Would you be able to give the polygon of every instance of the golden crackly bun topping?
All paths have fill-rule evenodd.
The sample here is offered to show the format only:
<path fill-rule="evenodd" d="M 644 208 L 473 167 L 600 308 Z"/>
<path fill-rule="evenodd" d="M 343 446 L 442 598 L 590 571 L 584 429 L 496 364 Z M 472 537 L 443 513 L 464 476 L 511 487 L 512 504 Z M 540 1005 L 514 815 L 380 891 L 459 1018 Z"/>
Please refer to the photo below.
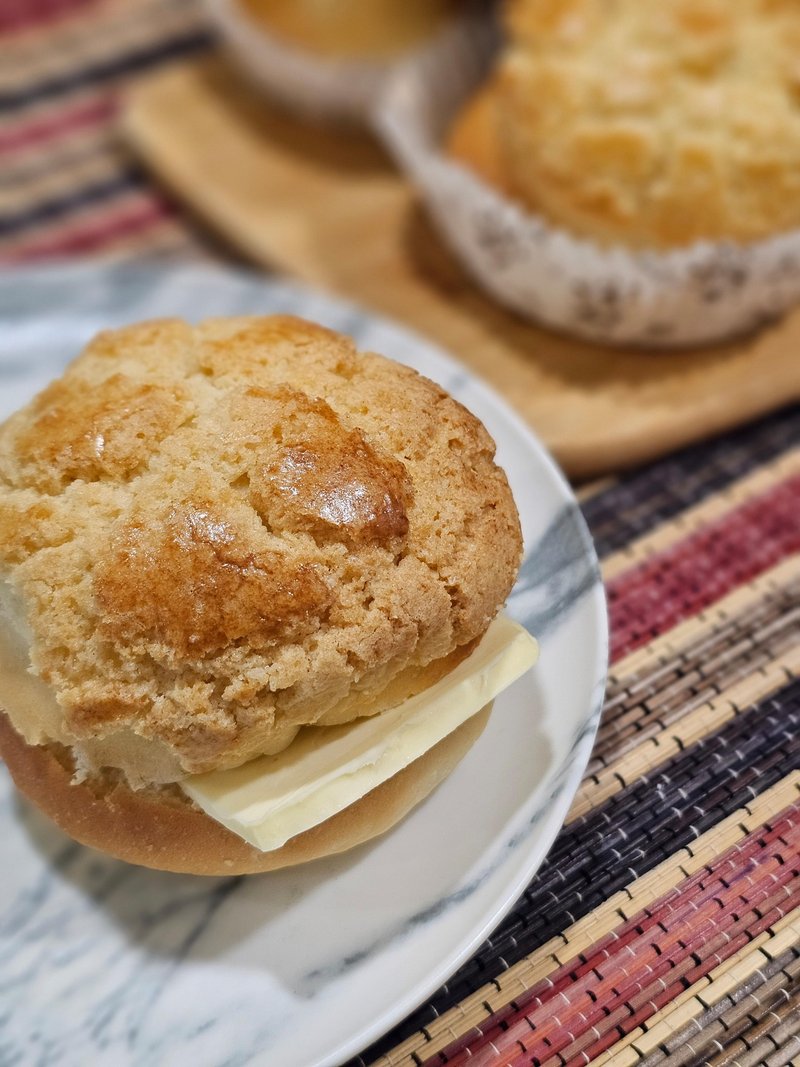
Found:
<path fill-rule="evenodd" d="M 505 11 L 509 40 L 489 92 L 488 110 L 472 108 L 456 136 L 455 153 L 474 162 L 488 176 L 499 170 L 504 189 L 553 222 L 601 242 L 656 247 L 679 246 L 702 238 L 750 241 L 800 226 L 800 5 L 794 0 L 668 0 L 653 4 L 634 0 L 508 0 Z M 487 145 L 497 160 L 487 162 Z"/>
<path fill-rule="evenodd" d="M 113 738 L 158 741 L 184 774 L 228 765 L 286 746 L 303 723 L 344 720 L 370 711 L 366 705 L 402 672 L 426 667 L 480 636 L 512 587 L 521 551 L 518 519 L 505 476 L 493 462 L 494 444 L 480 423 L 432 382 L 380 356 L 358 353 L 350 339 L 299 319 L 280 317 L 206 321 L 195 329 L 180 321 L 158 321 L 100 334 L 58 380 L 0 428 L 0 578 L 10 582 L 31 635 L 33 664 L 60 700 L 66 740 L 103 739 L 107 758 Z"/>

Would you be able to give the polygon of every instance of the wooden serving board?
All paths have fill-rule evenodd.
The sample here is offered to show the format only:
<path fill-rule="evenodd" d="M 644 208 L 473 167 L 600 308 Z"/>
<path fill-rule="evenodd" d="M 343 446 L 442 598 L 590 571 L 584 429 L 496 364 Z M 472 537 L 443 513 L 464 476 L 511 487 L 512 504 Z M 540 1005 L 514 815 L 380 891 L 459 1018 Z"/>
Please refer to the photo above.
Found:
<path fill-rule="evenodd" d="M 392 316 L 434 339 L 493 384 L 530 423 L 573 478 L 596 475 L 641 462 L 800 397 L 800 311 L 747 340 L 710 349 L 664 354 L 600 348 L 540 329 L 502 309 L 480 292 L 438 241 L 409 187 L 377 144 L 364 135 L 339 133 L 301 124 L 252 95 L 221 60 L 214 58 L 188 66 L 174 67 L 139 85 L 129 100 L 122 127 L 128 140 L 169 186 L 219 232 L 255 262 L 292 275 Z"/>

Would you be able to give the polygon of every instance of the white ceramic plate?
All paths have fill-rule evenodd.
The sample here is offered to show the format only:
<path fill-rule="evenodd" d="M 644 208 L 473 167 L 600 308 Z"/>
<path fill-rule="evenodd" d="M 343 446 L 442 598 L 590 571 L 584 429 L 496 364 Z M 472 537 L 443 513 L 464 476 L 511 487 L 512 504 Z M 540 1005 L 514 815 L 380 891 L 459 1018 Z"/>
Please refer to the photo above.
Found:
<path fill-rule="evenodd" d="M 592 746 L 603 694 L 607 653 L 606 609 L 592 545 L 570 490 L 538 441 L 502 401 L 440 350 L 403 329 L 310 291 L 221 269 L 72 267 L 0 277 L 0 418 L 33 395 L 102 327 L 157 316 L 293 311 L 353 334 L 361 344 L 414 366 L 440 383 L 481 418 L 495 437 L 522 516 L 527 555 L 509 610 L 541 639 L 540 664 L 498 699 L 487 730 L 452 777 L 387 836 L 345 855 L 297 869 L 245 879 L 200 879 L 133 868 L 74 844 L 15 796 L 6 774 L 0 769 L 0 989 L 0 1061 L 60 1066 L 95 1064 L 212 1067 L 257 1064 L 284 1067 L 337 1064 L 360 1051 L 427 998 L 473 952 L 508 911 L 543 860 L 567 812 Z"/>

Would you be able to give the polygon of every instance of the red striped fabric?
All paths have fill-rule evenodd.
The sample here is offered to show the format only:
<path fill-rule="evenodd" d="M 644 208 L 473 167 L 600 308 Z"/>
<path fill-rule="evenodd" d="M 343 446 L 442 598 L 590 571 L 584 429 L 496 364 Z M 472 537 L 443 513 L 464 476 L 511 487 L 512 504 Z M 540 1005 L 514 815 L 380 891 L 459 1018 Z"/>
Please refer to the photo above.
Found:
<path fill-rule="evenodd" d="M 0 0 L 0 33 L 6 33 L 30 27 L 72 14 L 76 10 L 93 4 L 97 6 L 102 0 Z"/>
<path fill-rule="evenodd" d="M 177 211 L 134 169 L 117 129 L 117 115 L 125 89 L 154 65 L 177 60 L 205 46 L 207 39 L 199 9 L 189 0 L 81 0 L 0 0 L 0 33 L 7 31 L 3 44 L 24 86 L 5 79 L 0 121 L 0 163 L 7 171 L 5 207 L 0 218 L 0 264 L 7 265 L 79 254 L 119 254 L 128 258 L 146 243 L 197 250 L 189 230 L 172 225 Z M 98 179 L 90 164 L 97 162 Z"/>
<path fill-rule="evenodd" d="M 642 646 L 683 620 L 692 616 L 800 549 L 800 476 L 796 476 L 740 506 L 664 551 L 623 573 L 606 585 L 612 633 L 611 658 L 616 660 Z"/>
<path fill-rule="evenodd" d="M 69 230 L 59 235 L 34 238 L 0 257 L 0 263 L 8 264 L 35 261 L 40 259 L 59 258 L 68 255 L 97 251 L 125 236 L 135 233 L 140 236 L 176 213 L 164 202 L 154 197 L 146 203 L 130 208 L 112 206 L 111 210 L 82 224 L 71 225 Z"/>
<path fill-rule="evenodd" d="M 77 105 L 70 103 L 45 115 L 0 128 L 0 156 L 6 156 L 34 145 L 41 145 L 55 140 L 60 137 L 93 127 L 102 126 L 112 120 L 118 111 L 118 101 L 104 94 L 103 97 L 81 102 Z"/>
<path fill-rule="evenodd" d="M 597 942 L 589 952 L 575 957 L 480 1026 L 425 1063 L 425 1067 L 443 1063 L 478 1067 L 519 1067 L 523 1064 L 585 1063 L 617 1043 L 691 986 L 800 904 L 800 802 L 782 811 L 766 829 L 761 827 L 721 855 L 712 866 L 705 867 Z M 558 1056 L 568 1049 L 569 1059 Z"/>

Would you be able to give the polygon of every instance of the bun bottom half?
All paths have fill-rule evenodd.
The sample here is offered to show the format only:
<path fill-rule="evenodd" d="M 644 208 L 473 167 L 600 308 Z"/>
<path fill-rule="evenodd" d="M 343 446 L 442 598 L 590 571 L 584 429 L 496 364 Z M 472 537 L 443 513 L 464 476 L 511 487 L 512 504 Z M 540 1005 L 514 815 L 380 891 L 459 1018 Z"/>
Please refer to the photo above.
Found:
<path fill-rule="evenodd" d="M 13 728 L 6 715 L 0 712 L 0 752 L 19 791 L 73 839 L 129 863 L 172 872 L 214 876 L 258 873 L 299 864 L 347 850 L 387 831 L 437 787 L 451 773 L 483 731 L 491 710 L 491 703 L 415 761 L 338 814 L 291 839 L 279 849 L 262 853 L 197 808 L 179 790 L 135 791 L 125 784 L 97 778 L 74 784 L 68 752 L 55 746 L 30 746 Z"/>

